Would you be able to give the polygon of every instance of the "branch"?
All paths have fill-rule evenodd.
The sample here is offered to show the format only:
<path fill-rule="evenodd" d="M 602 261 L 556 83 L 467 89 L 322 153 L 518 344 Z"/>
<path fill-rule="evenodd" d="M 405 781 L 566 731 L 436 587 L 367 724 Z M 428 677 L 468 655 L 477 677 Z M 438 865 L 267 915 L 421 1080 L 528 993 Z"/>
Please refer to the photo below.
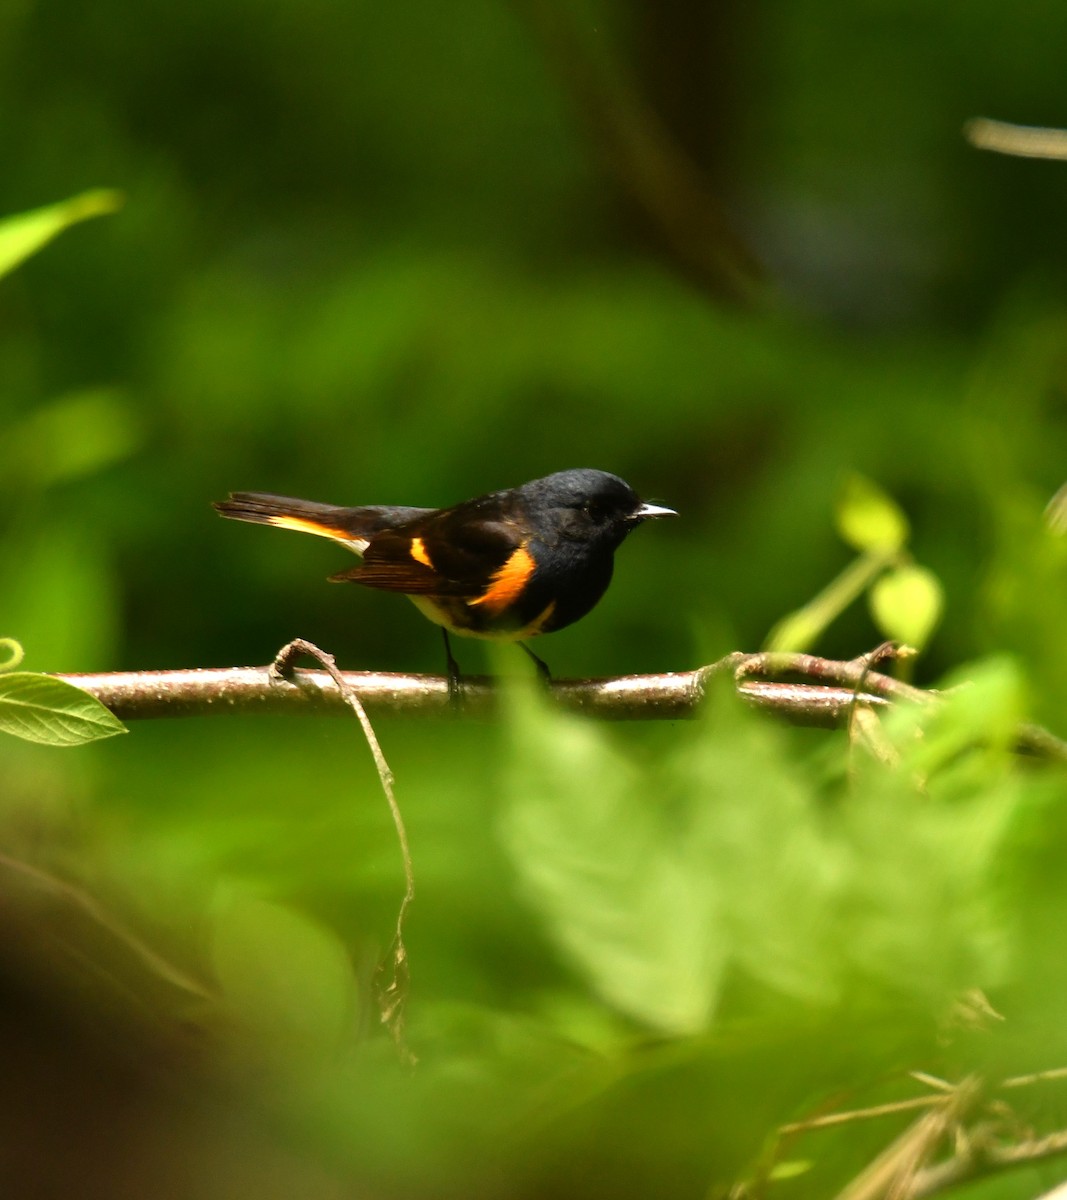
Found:
<path fill-rule="evenodd" d="M 731 674 L 738 697 L 752 707 L 797 724 L 832 728 L 846 725 L 856 707 L 884 708 L 896 700 L 935 704 L 939 693 L 921 690 L 871 669 L 871 654 L 843 662 L 805 654 L 736 652 L 694 671 L 555 681 L 545 684 L 548 696 L 566 709 L 609 720 L 678 720 L 696 716 L 714 680 Z M 260 713 L 326 715 L 346 712 L 346 701 L 327 671 L 295 670 L 280 679 L 270 666 L 60 675 L 56 676 L 94 695 L 121 720 Z M 482 676 L 463 676 L 458 687 L 458 703 L 451 701 L 446 677 L 372 672 L 338 672 L 345 685 L 356 694 L 368 713 L 418 716 L 491 712 L 498 703 L 501 691 L 493 679 Z M 1067 763 L 1067 743 L 1040 727 L 1027 724 L 1018 727 L 1017 748 L 1022 752 Z"/>
<path fill-rule="evenodd" d="M 738 693 L 755 707 L 770 710 L 797 722 L 831 726 L 842 724 L 854 702 L 883 707 L 890 699 L 911 691 L 888 677 L 870 674 L 859 696 L 849 684 L 845 664 L 804 656 L 732 655 L 715 664 L 687 672 L 555 681 L 546 684 L 546 692 L 562 706 L 606 719 L 680 719 L 695 716 L 714 677 L 734 668 Z M 92 694 L 122 720 L 240 713 L 341 714 L 346 702 L 325 670 L 293 670 L 281 679 L 267 666 L 60 675 L 56 676 Z M 345 684 L 355 690 L 369 714 L 438 715 L 452 712 L 447 677 L 372 672 L 340 672 Z M 499 703 L 500 691 L 495 681 L 485 676 L 463 676 L 458 687 L 458 710 L 475 713 L 489 712 Z M 764 671 L 770 658 L 805 660 L 797 669 L 819 683 L 809 684 L 759 680 L 746 677 Z M 829 686 L 821 681 L 836 679 L 844 686 Z"/>

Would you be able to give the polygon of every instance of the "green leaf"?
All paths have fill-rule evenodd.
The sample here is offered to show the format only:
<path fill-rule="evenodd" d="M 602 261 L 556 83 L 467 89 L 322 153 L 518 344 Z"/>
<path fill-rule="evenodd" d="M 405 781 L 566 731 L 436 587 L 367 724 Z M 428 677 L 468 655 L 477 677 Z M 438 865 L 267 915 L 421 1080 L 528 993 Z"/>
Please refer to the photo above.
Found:
<path fill-rule="evenodd" d="M 109 190 L 92 190 L 61 202 L 0 220 L 0 276 L 7 274 L 70 226 L 87 219 L 112 213 L 119 209 L 125 200 L 120 192 Z"/>
<path fill-rule="evenodd" d="M 959 669 L 943 681 L 940 703 L 927 707 L 899 706 L 889 714 L 884 726 L 900 752 L 904 766 L 929 780 L 928 788 L 949 787 L 959 793 L 975 792 L 998 782 L 1015 762 L 1014 747 L 1020 723 L 1026 714 L 1026 689 L 1017 664 L 1007 656 L 990 658 Z"/>
<path fill-rule="evenodd" d="M 0 638 L 0 654 L 8 654 L 6 660 L 0 661 L 0 672 L 12 670 L 20 664 L 24 656 L 24 651 L 20 643 L 12 638 Z"/>
<path fill-rule="evenodd" d="M 738 710 L 732 697 L 715 704 L 707 723 L 695 721 L 664 761 L 650 762 L 646 753 L 632 753 L 599 727 L 573 717 L 535 710 L 518 715 L 515 730 L 519 750 L 502 832 L 527 894 L 562 950 L 600 996 L 627 1015 L 665 1034 L 692 1035 L 712 1026 L 725 984 L 738 966 L 771 987 L 810 1002 L 827 999 L 839 984 L 840 963 L 828 910 L 840 852 L 823 841 L 805 780 L 780 754 L 777 735 Z"/>
<path fill-rule="evenodd" d="M 727 944 L 716 934 L 717 880 L 668 833 L 640 774 L 596 727 L 579 719 L 525 707 L 515 724 L 518 750 L 512 800 L 505 813 L 504 836 L 531 902 L 545 920 L 556 941 L 604 999 L 633 1018 L 666 1033 L 694 1033 L 706 1027 L 716 1004 L 727 957 Z"/>
<path fill-rule="evenodd" d="M 1004 913 L 987 901 L 1017 797 L 1011 748 L 1021 702 L 1018 674 L 996 663 L 971 669 L 975 682 L 935 705 L 895 709 L 886 725 L 900 764 L 862 759 L 839 779 L 822 764 L 798 759 L 786 734 L 739 711 L 733 699 L 713 698 L 712 711 L 687 726 L 663 754 L 649 754 L 636 733 L 625 741 L 572 716 L 520 708 L 514 728 L 517 747 L 503 818 L 503 836 L 528 901 L 571 964 L 600 998 L 631 1018 L 667 1035 L 693 1035 L 711 1028 L 721 1003 L 739 981 L 809 1010 L 837 1005 L 848 996 L 909 1002 L 934 1012 L 962 987 L 995 985 L 1005 970 Z"/>
<path fill-rule="evenodd" d="M 909 533 L 908 521 L 899 507 L 878 485 L 858 474 L 852 474 L 846 480 L 837 501 L 835 519 L 839 533 L 846 542 L 860 551 L 875 551 L 898 550 L 906 543 Z"/>
<path fill-rule="evenodd" d="M 78 745 L 127 732 L 126 727 L 97 699 L 78 687 L 50 676 L 28 672 L 15 672 L 0 676 L 0 730 L 29 741 L 55 746 L 69 746 Z"/>
<path fill-rule="evenodd" d="M 919 650 L 923 649 L 939 621 L 944 605 L 943 590 L 936 575 L 924 567 L 908 564 L 893 569 L 876 581 L 868 595 L 872 616 L 882 632 L 894 640 Z"/>
<path fill-rule="evenodd" d="M 358 994 L 349 955 L 343 943 L 332 931 L 293 910 L 241 890 L 227 889 L 218 902 L 212 950 L 214 968 L 226 1008 L 245 1034 L 251 1034 L 277 1052 L 305 1057 L 309 1053 L 334 1054 L 356 1025 Z"/>

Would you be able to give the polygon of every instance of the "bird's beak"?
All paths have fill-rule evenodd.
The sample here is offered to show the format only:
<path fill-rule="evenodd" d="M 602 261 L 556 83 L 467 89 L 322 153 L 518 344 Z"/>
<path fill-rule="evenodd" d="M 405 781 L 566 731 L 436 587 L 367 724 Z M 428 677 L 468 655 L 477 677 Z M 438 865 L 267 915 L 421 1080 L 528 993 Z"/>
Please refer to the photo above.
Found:
<path fill-rule="evenodd" d="M 666 507 L 646 503 L 642 503 L 633 514 L 631 519 L 636 522 L 643 521 L 648 519 L 665 517 L 678 515 L 676 511 Z"/>

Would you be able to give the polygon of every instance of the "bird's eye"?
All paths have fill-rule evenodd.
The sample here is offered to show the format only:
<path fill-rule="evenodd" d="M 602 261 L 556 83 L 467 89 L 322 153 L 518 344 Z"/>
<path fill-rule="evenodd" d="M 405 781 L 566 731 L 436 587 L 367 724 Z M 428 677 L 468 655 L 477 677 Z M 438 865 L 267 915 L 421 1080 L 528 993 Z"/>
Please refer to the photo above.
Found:
<path fill-rule="evenodd" d="M 583 510 L 590 519 L 595 523 L 599 524 L 607 517 L 607 508 L 601 501 L 593 500 L 588 500 L 583 506 Z"/>

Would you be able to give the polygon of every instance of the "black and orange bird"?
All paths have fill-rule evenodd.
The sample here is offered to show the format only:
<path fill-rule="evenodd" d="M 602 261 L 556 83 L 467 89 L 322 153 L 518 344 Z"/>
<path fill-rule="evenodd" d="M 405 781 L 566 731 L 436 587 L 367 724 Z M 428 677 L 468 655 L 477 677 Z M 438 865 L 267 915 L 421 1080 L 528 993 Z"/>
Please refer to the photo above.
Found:
<path fill-rule="evenodd" d="M 672 509 L 642 502 L 630 486 L 615 475 L 592 469 L 572 469 L 440 509 L 394 506 L 342 507 L 261 493 L 238 492 L 213 507 L 227 518 L 296 530 L 330 538 L 363 557 L 361 564 L 329 578 L 407 595 L 427 618 L 443 628 L 451 687 L 459 676 L 448 634 L 519 642 L 563 628 L 585 616 L 602 597 L 612 577 L 614 553 L 632 530 L 647 519 L 678 515 Z M 523 645 L 547 677 L 545 664 Z"/>

